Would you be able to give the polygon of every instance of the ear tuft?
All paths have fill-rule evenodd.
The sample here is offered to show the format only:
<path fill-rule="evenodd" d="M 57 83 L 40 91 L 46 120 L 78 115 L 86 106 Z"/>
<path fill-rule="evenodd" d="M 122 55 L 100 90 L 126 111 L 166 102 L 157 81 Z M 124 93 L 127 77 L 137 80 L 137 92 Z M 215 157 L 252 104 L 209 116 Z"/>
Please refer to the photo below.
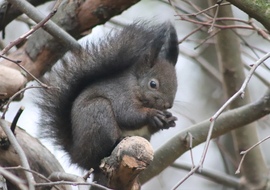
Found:
<path fill-rule="evenodd" d="M 176 64 L 179 52 L 178 44 L 178 40 L 175 28 L 174 27 L 170 22 L 168 22 L 161 24 L 152 26 L 151 28 L 151 32 L 152 36 L 151 35 L 152 40 L 150 43 L 150 49 L 147 56 L 150 64 L 152 66 L 155 64 L 157 59 L 164 59 L 173 64 L 174 65 Z"/>
<path fill-rule="evenodd" d="M 178 40 L 175 28 L 174 27 L 170 22 L 168 22 L 162 26 L 165 30 L 165 31 L 163 30 L 159 31 L 164 33 L 160 33 L 159 36 L 164 36 L 164 42 L 162 46 L 161 50 L 159 54 L 159 57 L 163 58 L 171 63 L 175 65 L 176 64 L 179 52 L 178 44 Z"/>

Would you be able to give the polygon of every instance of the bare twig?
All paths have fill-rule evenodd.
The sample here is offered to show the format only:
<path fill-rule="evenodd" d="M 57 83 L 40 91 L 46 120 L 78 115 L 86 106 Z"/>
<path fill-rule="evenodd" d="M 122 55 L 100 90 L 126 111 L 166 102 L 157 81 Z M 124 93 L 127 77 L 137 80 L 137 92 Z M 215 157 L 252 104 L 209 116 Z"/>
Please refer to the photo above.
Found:
<path fill-rule="evenodd" d="M 213 18 L 212 23 L 208 31 L 208 33 L 211 33 L 212 32 L 216 21 L 220 6 L 221 5 L 217 3 L 217 4 L 214 5 L 215 8 L 216 6 L 216 10 Z"/>
<path fill-rule="evenodd" d="M 197 170 L 201 167 L 198 165 L 197 166 L 190 170 L 187 175 L 178 182 L 172 189 L 173 190 L 175 190 L 184 182 L 192 175 L 197 171 L 199 171 Z"/>
<path fill-rule="evenodd" d="M 217 119 L 217 118 L 231 102 L 239 96 L 244 97 L 244 91 L 247 85 L 255 71 L 260 64 L 261 64 L 270 57 L 270 52 L 269 52 L 266 54 L 258 60 L 257 60 L 255 64 L 253 65 L 252 66 L 251 70 L 250 70 L 248 75 L 242 85 L 240 89 L 228 100 L 223 105 L 210 119 L 210 121 L 213 121 Z"/>
<path fill-rule="evenodd" d="M 30 87 L 26 87 L 22 89 L 17 92 L 11 97 L 10 97 L 8 102 L 7 102 L 5 110 L 4 110 L 1 118 L 4 119 L 5 119 L 5 115 L 8 109 L 10 104 L 16 96 L 25 91 L 29 89 L 36 88 L 44 88 L 40 86 L 28 86 Z"/>
<path fill-rule="evenodd" d="M 202 157 L 200 162 L 201 168 L 205 159 L 206 153 L 207 152 L 211 137 L 215 122 L 218 117 L 225 109 L 229 104 L 239 96 L 242 98 L 244 97 L 244 92 L 247 85 L 255 71 L 257 67 L 270 57 L 270 52 L 266 54 L 261 58 L 254 64 L 249 72 L 249 73 L 242 85 L 240 89 L 230 98 L 226 101 L 223 105 L 210 119 L 211 123 L 208 134 L 205 146 Z"/>
<path fill-rule="evenodd" d="M 204 13 L 204 16 L 208 18 L 210 18 L 210 16 L 209 15 L 204 12 L 206 12 L 216 7 L 217 5 L 218 4 L 220 5 L 218 6 L 226 6 L 231 4 L 229 2 L 225 3 L 219 3 L 216 4 L 211 6 L 207 8 L 202 10 L 197 6 L 193 3 L 191 2 L 193 1 L 181 0 L 183 1 L 190 5 L 197 11 L 199 12 L 194 13 L 184 14 L 184 16 L 197 16 Z"/>
<path fill-rule="evenodd" d="M 19 60 L 13 60 L 9 58 L 2 55 L 0 55 L 0 57 L 1 57 L 9 61 L 14 63 L 18 66 L 24 71 L 28 74 L 36 81 L 43 87 L 45 88 L 49 88 L 48 87 L 47 85 L 43 83 L 38 79 L 31 73 L 21 65 L 20 66 L 21 61 Z"/>
<path fill-rule="evenodd" d="M 200 160 L 199 164 L 195 167 L 182 179 L 179 182 L 173 189 L 175 189 L 178 187 L 187 179 L 192 175 L 199 169 L 201 170 L 203 166 L 204 161 L 207 153 L 211 138 L 212 138 L 212 134 L 215 123 L 218 117 L 233 100 L 240 96 L 243 98 L 244 94 L 244 91 L 248 83 L 251 78 L 257 67 L 270 57 L 270 52 L 266 54 L 261 58 L 254 64 L 245 80 L 242 85 L 239 91 L 234 94 L 216 113 L 210 118 L 211 123 L 209 129 L 207 136 L 207 138 L 205 142 L 205 146 Z"/>
<path fill-rule="evenodd" d="M 219 28 L 222 29 L 233 29 L 235 28 L 242 29 L 255 30 L 254 27 L 250 26 L 248 22 L 243 20 L 232 18 L 216 18 L 216 21 L 236 21 L 245 23 L 248 25 L 226 25 L 214 24 L 214 25 L 211 23 L 208 21 L 200 21 L 192 19 L 188 17 L 180 16 L 180 20 L 183 20 L 188 22 L 205 26 L 209 26 L 211 27 L 213 25 L 213 27 Z"/>
<path fill-rule="evenodd" d="M 114 190 L 109 188 L 108 188 L 104 186 L 97 184 L 93 182 L 92 183 L 86 182 L 78 182 L 62 181 L 59 181 L 57 182 L 40 183 L 36 183 L 35 185 L 36 187 L 47 186 L 61 185 L 65 185 L 80 186 L 94 186 L 100 188 L 98 189 L 110 190 Z"/>
<path fill-rule="evenodd" d="M 163 144 L 160 148 L 155 151 L 155 158 L 150 166 L 144 172 L 140 174 L 140 179 L 141 183 L 144 183 L 152 178 L 157 175 L 177 159 L 188 150 L 185 139 L 188 131 L 195 137 L 193 140 L 193 147 L 194 147 L 204 142 L 209 132 L 209 126 L 210 122 L 209 119 L 202 122 L 189 127 L 182 131 L 178 134 L 171 138 L 167 143 Z M 229 132 L 230 131 L 241 127 L 257 120 L 270 113 L 270 90 L 268 90 L 261 99 L 255 102 L 235 109 L 224 112 L 219 118 L 216 122 L 217 126 L 212 135 L 211 138 L 215 138 Z M 193 173 L 200 167 L 193 168 Z M 184 178 L 187 179 L 188 177 Z"/>
<path fill-rule="evenodd" d="M 79 43 L 71 36 L 68 33 L 58 26 L 53 22 L 49 20 L 46 25 L 43 26 L 44 31 L 45 30 L 53 36 L 58 40 L 62 42 L 67 46 L 74 50 L 79 50 L 81 47 Z M 17 8 L 24 13 L 33 20 L 38 23 L 44 20 L 44 16 L 39 12 L 37 11 L 35 7 L 25 0 L 7 0 L 11 3 Z"/>
<path fill-rule="evenodd" d="M 17 166 L 15 167 L 6 167 L 3 169 L 10 170 L 22 170 L 30 172 L 39 177 L 39 178 L 44 180 L 48 182 L 51 182 L 48 178 L 43 175 L 42 174 L 30 169 L 27 169 L 21 166 Z M 59 190 L 61 190 L 56 186 L 54 187 Z"/>
<path fill-rule="evenodd" d="M 270 87 L 270 82 L 267 77 L 267 76 L 262 75 L 261 73 L 256 71 L 254 74 L 266 87 Z M 244 61 L 242 62 L 244 62 L 244 66 L 246 69 L 250 69 L 250 67 L 248 63 Z"/>
<path fill-rule="evenodd" d="M 240 169 L 244 160 L 245 157 L 247 153 L 257 146 L 259 145 L 270 138 L 270 136 L 268 136 L 266 137 L 260 141 L 249 148 L 247 150 L 243 151 L 240 152 L 240 155 L 243 155 L 241 159 L 238 167 L 235 173 L 235 174 L 239 174 L 240 173 Z"/>
<path fill-rule="evenodd" d="M 22 170 L 30 172 L 39 177 L 39 178 L 44 180 L 48 182 L 51 182 L 48 178 L 43 175 L 42 174 L 30 169 L 27 169 L 21 166 L 18 166 L 14 167 L 5 167 L 6 170 Z M 60 190 L 56 185 L 54 188 Z"/>
<path fill-rule="evenodd" d="M 14 149 L 17 153 L 19 157 L 23 167 L 27 169 L 30 169 L 30 167 L 26 156 L 23 150 L 17 141 L 14 135 L 8 126 L 6 122 L 2 119 L 0 119 L 0 124 L 3 130 L 7 136 L 10 142 Z M 34 186 L 35 182 L 32 173 L 26 172 L 25 173 L 28 184 L 28 186 L 29 190 L 35 190 Z"/>
<path fill-rule="evenodd" d="M 87 171 L 87 172 L 83 177 L 84 180 L 86 181 L 93 172 L 95 170 L 91 168 L 91 169 Z"/>
<path fill-rule="evenodd" d="M 19 189 L 24 190 L 28 190 L 27 186 L 25 185 L 25 181 L 24 181 L 2 167 L 0 167 L 0 174 L 4 176 L 7 179 L 13 184 L 17 186 Z"/>
<path fill-rule="evenodd" d="M 193 146 L 192 143 L 193 145 L 192 141 L 193 143 L 193 137 L 191 133 L 189 131 L 188 134 L 187 134 L 189 138 L 189 143 L 190 141 L 189 146 L 190 154 L 192 163 L 192 167 L 190 168 L 194 168 L 195 166 L 193 154 L 192 150 Z"/>
<path fill-rule="evenodd" d="M 20 43 L 37 30 L 46 24 L 49 20 L 51 18 L 54 16 L 57 10 L 55 8 L 51 13 L 40 22 L 36 25 L 33 28 L 23 35 L 19 37 L 19 38 L 12 42 L 1 51 L 0 54 L 3 55 L 7 53 L 13 46 L 15 46 Z"/>
<path fill-rule="evenodd" d="M 196 171 L 196 175 L 197 174 L 201 176 L 205 177 L 219 184 L 221 184 L 230 187 L 238 188 L 240 185 L 240 179 L 237 178 L 217 171 L 215 170 L 205 169 L 201 172 Z M 191 165 L 187 163 L 181 162 L 176 162 L 178 163 L 173 163 L 171 166 L 175 168 L 182 169 L 188 171 L 189 171 L 192 166 L 193 165 Z"/>
<path fill-rule="evenodd" d="M 93 182 L 91 183 L 85 182 L 84 178 L 73 174 L 71 174 L 60 172 L 54 172 L 54 173 L 50 175 L 49 179 L 52 181 L 56 181 L 55 182 L 43 183 L 37 183 L 36 186 L 44 186 L 61 185 L 66 185 L 81 186 L 79 185 L 88 186 L 93 186 L 98 187 L 101 189 L 110 190 L 110 189 L 101 185 L 97 184 Z"/>
<path fill-rule="evenodd" d="M 15 135 L 15 130 L 17 123 L 18 120 L 20 116 L 24 110 L 24 107 L 23 106 L 21 107 L 20 108 L 17 112 L 17 113 L 14 118 L 13 120 L 10 128 L 14 135 Z"/>
<path fill-rule="evenodd" d="M 254 26 L 254 28 L 258 33 L 259 34 L 265 39 L 269 41 L 270 39 L 269 32 L 268 32 L 263 29 L 262 29 L 255 25 L 253 19 L 250 19 L 250 24 L 253 28 Z"/>
<path fill-rule="evenodd" d="M 198 27 L 191 32 L 179 41 L 179 45 L 180 44 L 192 35 L 203 28 L 204 26 L 203 27 L 202 25 Z"/>
<path fill-rule="evenodd" d="M 212 134 L 215 122 L 215 120 L 213 120 L 210 125 L 209 131 L 207 136 L 204 149 L 202 155 L 201 159 L 199 163 L 200 169 L 202 169 L 205 158 L 209 147 Z"/>
<path fill-rule="evenodd" d="M 198 48 L 208 40 L 218 34 L 221 30 L 222 29 L 217 29 L 217 30 L 203 40 L 195 47 L 193 48 L 196 50 Z"/>

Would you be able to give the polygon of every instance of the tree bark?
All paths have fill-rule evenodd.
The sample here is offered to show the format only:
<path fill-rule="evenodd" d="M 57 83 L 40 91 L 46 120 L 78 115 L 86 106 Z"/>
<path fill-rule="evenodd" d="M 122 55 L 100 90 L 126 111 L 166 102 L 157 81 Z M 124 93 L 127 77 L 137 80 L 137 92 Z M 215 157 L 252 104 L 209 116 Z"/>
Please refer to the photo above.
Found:
<path fill-rule="evenodd" d="M 246 13 L 251 17 L 262 23 L 267 30 L 270 31 L 270 21 L 269 23 L 270 17 L 270 13 L 269 11 L 270 5 L 269 1 L 261 0 L 239 0 L 226 0 L 231 3 Z"/>

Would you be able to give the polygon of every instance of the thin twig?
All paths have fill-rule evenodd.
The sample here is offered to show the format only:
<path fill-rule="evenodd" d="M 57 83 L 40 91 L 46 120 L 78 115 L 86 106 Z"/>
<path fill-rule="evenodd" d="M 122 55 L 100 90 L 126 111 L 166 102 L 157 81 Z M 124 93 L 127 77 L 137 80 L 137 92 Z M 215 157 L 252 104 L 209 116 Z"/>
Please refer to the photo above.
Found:
<path fill-rule="evenodd" d="M 202 170 L 203 165 L 207 152 L 209 147 L 212 134 L 215 122 L 215 120 L 211 122 L 207 137 L 207 138 L 205 142 L 205 146 L 202 154 L 201 159 L 198 166 L 199 166 L 200 170 Z"/>
<path fill-rule="evenodd" d="M 192 163 L 192 167 L 190 168 L 194 168 L 195 166 L 193 154 L 192 150 L 193 146 L 193 142 L 192 144 L 193 140 L 193 137 L 191 133 L 189 132 L 188 131 L 189 143 L 190 141 L 189 145 L 189 149 Z"/>
<path fill-rule="evenodd" d="M 192 6 L 194 9 L 198 11 L 199 12 L 187 14 L 184 14 L 184 16 L 196 16 L 200 14 L 205 13 L 205 12 L 210 10 L 216 7 L 217 6 L 216 4 L 209 7 L 205 9 L 201 10 L 194 4 L 190 1 L 183 1 L 185 2 Z M 219 6 L 223 6 L 230 5 L 230 4 L 228 1 L 227 3 L 223 3 L 219 4 Z M 207 14 L 206 16 L 208 16 Z"/>
<path fill-rule="evenodd" d="M 86 181 L 89 177 L 94 171 L 94 169 L 92 167 L 91 169 L 87 171 L 87 172 L 83 177 L 84 180 Z"/>
<path fill-rule="evenodd" d="M 65 181 L 79 183 L 85 183 L 86 181 L 87 180 L 83 178 L 83 177 L 72 174 L 67 173 L 63 172 L 53 172 L 49 177 L 50 180 L 54 182 L 60 182 Z M 80 186 L 79 185 L 78 190 L 89 190 L 89 187 L 85 186 Z"/>
<path fill-rule="evenodd" d="M 191 32 L 183 38 L 181 40 L 180 39 L 178 43 L 180 44 L 184 41 L 189 37 L 195 33 L 203 28 L 204 26 L 203 27 L 202 25 L 198 27 Z"/>
<path fill-rule="evenodd" d="M 46 24 L 49 20 L 49 19 L 53 17 L 57 11 L 55 8 L 52 12 L 40 22 L 37 25 L 33 26 L 33 28 L 23 35 L 19 37 L 19 38 L 12 42 L 1 51 L 0 54 L 3 55 L 7 53 L 13 46 L 15 46 L 20 43 L 37 30 Z"/>
<path fill-rule="evenodd" d="M 262 29 L 255 25 L 253 20 L 251 18 L 250 23 L 250 24 L 253 28 L 254 26 L 254 28 L 257 32 L 259 34 L 265 39 L 269 41 L 270 41 L 270 37 L 268 32 L 267 34 L 267 31 L 263 30 L 265 29 Z"/>
<path fill-rule="evenodd" d="M 250 70 L 248 75 L 242 85 L 240 89 L 228 100 L 223 105 L 210 119 L 210 121 L 212 121 L 216 119 L 224 110 L 230 103 L 240 95 L 243 99 L 244 95 L 244 91 L 247 85 L 255 71 L 260 64 L 261 64 L 270 57 L 270 52 L 269 52 L 266 54 L 258 60 L 256 62 L 252 67 Z"/>
<path fill-rule="evenodd" d="M 201 25 L 206 26 L 210 26 L 211 28 L 212 24 L 213 26 L 214 27 L 222 29 L 235 29 L 233 28 L 242 29 L 255 30 L 254 27 L 253 27 L 249 25 L 243 26 L 245 25 L 226 25 L 214 24 L 214 25 L 209 22 L 210 21 L 200 21 L 192 19 L 188 17 L 184 17 L 182 16 L 178 19 L 182 20 L 192 23 Z M 231 18 L 230 19 L 220 18 L 216 18 L 216 21 L 222 21 L 222 20 L 226 21 L 231 20 L 235 21 L 239 21 L 239 19 L 235 19 Z M 241 21 L 246 23 L 246 21 L 242 21 L 244 20 Z"/>
<path fill-rule="evenodd" d="M 185 181 L 198 170 L 200 166 L 199 165 L 195 167 L 191 170 L 190 169 L 190 173 L 189 171 L 188 174 L 177 183 L 172 189 L 173 190 L 175 190 Z"/>
<path fill-rule="evenodd" d="M 196 50 L 198 48 L 208 40 L 218 34 L 221 30 L 222 29 L 217 29 L 217 30 L 203 40 L 196 46 L 195 45 L 194 50 Z"/>
<path fill-rule="evenodd" d="M 53 8 L 54 9 L 58 9 L 62 2 L 62 0 L 57 0 L 54 5 Z"/>
<path fill-rule="evenodd" d="M 5 110 L 4 110 L 1 118 L 4 119 L 5 119 L 5 115 L 8 109 L 10 104 L 16 96 L 25 91 L 29 89 L 36 88 L 44 88 L 40 86 L 28 86 L 30 87 L 26 87 L 22 89 L 17 92 L 11 97 L 10 97 L 8 102 L 7 102 Z"/>
<path fill-rule="evenodd" d="M 249 82 L 257 67 L 270 57 L 270 52 L 269 52 L 266 54 L 261 58 L 254 64 L 249 72 L 249 73 L 242 85 L 240 89 L 228 100 L 223 105 L 210 119 L 211 123 L 208 134 L 204 149 L 199 165 L 201 165 L 200 169 L 201 168 L 202 168 L 206 155 L 210 142 L 211 137 L 215 122 L 219 115 L 224 111 L 227 106 L 239 96 L 241 96 L 241 98 L 244 98 L 244 93 L 248 83 Z"/>
<path fill-rule="evenodd" d="M 46 25 L 43 26 L 43 29 L 49 33 L 54 37 L 65 45 L 69 47 L 74 50 L 78 50 L 82 48 L 81 47 L 79 43 L 71 36 L 65 31 L 60 27 L 53 22 L 54 21 L 49 20 Z M 18 9 L 24 13 L 33 20 L 37 23 L 38 23 L 45 19 L 44 18 L 43 14 L 36 10 L 36 8 L 27 1 L 25 0 L 7 0 Z"/>
<path fill-rule="evenodd" d="M 214 26 L 216 22 L 217 16 L 219 11 L 220 5 L 218 4 L 213 5 L 217 7 L 213 18 L 212 21 L 212 23 L 208 31 L 208 33 L 211 33 L 213 30 Z"/>
<path fill-rule="evenodd" d="M 18 120 L 20 116 L 24 110 L 25 109 L 24 106 L 21 106 L 19 110 L 17 112 L 11 124 L 11 127 L 10 128 L 14 135 L 15 135 L 15 130 Z"/>
<path fill-rule="evenodd" d="M 36 183 L 35 185 L 36 187 L 47 186 L 62 185 L 66 185 L 79 186 L 83 185 L 84 186 L 92 186 L 100 188 L 98 189 L 110 190 L 114 190 L 109 188 L 108 188 L 104 186 L 97 184 L 93 182 L 92 183 L 86 182 L 78 182 L 62 181 L 59 181 L 57 182 L 40 183 Z"/>
<path fill-rule="evenodd" d="M 30 172 L 39 177 L 39 178 L 44 180 L 48 182 L 51 182 L 48 178 L 43 175 L 42 174 L 30 169 L 27 169 L 21 166 L 17 166 L 15 167 L 6 167 L 3 169 L 10 170 L 22 170 Z M 53 187 L 56 188 L 56 189 L 61 190 L 56 186 Z"/>
<path fill-rule="evenodd" d="M 10 142 L 14 149 L 17 153 L 20 159 L 21 163 L 22 166 L 27 169 L 30 169 L 30 167 L 26 156 L 23 150 L 17 141 L 14 135 L 7 124 L 3 119 L 0 119 L 0 124 L 3 130 L 7 136 Z M 35 190 L 34 186 L 35 182 L 32 173 L 26 172 L 25 173 L 28 184 L 28 186 L 29 190 Z"/>
<path fill-rule="evenodd" d="M 20 66 L 21 61 L 19 60 L 13 60 L 5 56 L 1 55 L 0 56 L 1 57 L 11 62 L 16 64 L 18 66 L 24 71 L 28 74 L 36 81 L 43 87 L 45 88 L 49 88 L 48 87 L 47 85 L 43 83 L 38 79 L 31 73 L 21 65 Z"/>
<path fill-rule="evenodd" d="M 209 129 L 205 143 L 204 149 L 199 164 L 195 167 L 182 179 L 179 182 L 173 189 L 175 190 L 177 188 L 186 180 L 192 175 L 199 169 L 202 170 L 203 164 L 207 153 L 211 138 L 215 122 L 220 114 L 221 114 L 230 103 L 239 96 L 241 96 L 243 99 L 244 91 L 253 74 L 258 66 L 264 62 L 264 61 L 270 57 L 270 52 L 269 52 L 266 54 L 258 60 L 256 62 L 253 66 L 249 72 L 249 73 L 242 85 L 239 91 L 234 94 L 216 113 L 210 118 L 211 123 Z"/>
<path fill-rule="evenodd" d="M 240 173 L 240 169 L 244 160 L 245 157 L 247 153 L 257 146 L 259 145 L 270 138 L 270 136 L 268 136 L 266 137 L 249 148 L 247 150 L 243 151 L 240 152 L 240 155 L 243 155 L 240 161 L 238 168 L 235 173 L 235 174 L 239 174 Z"/>
<path fill-rule="evenodd" d="M 3 167 L 0 166 L 0 174 L 4 176 L 7 179 L 13 184 L 19 188 L 19 189 L 24 190 L 28 190 L 27 186 L 25 185 L 25 181 L 24 181 L 21 179 L 17 177 L 17 176 L 3 168 Z"/>
<path fill-rule="evenodd" d="M 223 173 L 217 171 L 215 170 L 205 169 L 201 172 L 196 171 L 196 174 L 203 177 L 215 182 L 219 184 L 226 185 L 224 186 L 238 188 L 240 185 L 240 179 L 239 179 L 236 177 Z M 189 171 L 192 166 L 188 163 L 182 162 L 172 163 L 171 167 L 180 169 L 184 170 Z"/>

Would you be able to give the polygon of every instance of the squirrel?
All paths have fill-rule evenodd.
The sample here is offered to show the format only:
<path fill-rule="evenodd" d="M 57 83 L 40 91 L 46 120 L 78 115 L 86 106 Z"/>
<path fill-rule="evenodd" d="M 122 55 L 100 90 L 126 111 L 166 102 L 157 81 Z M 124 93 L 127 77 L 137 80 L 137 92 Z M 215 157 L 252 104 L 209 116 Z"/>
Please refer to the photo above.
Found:
<path fill-rule="evenodd" d="M 101 159 L 109 155 L 120 140 L 126 136 L 135 135 L 143 136 L 149 140 L 151 135 L 162 129 L 167 129 L 175 126 L 176 117 L 166 110 L 172 108 L 177 88 L 177 80 L 175 67 L 179 51 L 176 30 L 170 22 L 159 24 L 151 24 L 145 21 L 138 21 L 123 27 L 120 31 L 112 32 L 102 40 L 97 43 L 89 43 L 79 52 L 74 53 L 66 59 L 62 65 L 56 69 L 52 69 L 48 76 L 43 77 L 43 81 L 50 86 L 54 86 L 58 88 L 42 89 L 38 103 L 42 114 L 40 124 L 43 136 L 51 138 L 70 156 L 71 162 L 87 170 L 93 168 L 98 170 Z"/>

